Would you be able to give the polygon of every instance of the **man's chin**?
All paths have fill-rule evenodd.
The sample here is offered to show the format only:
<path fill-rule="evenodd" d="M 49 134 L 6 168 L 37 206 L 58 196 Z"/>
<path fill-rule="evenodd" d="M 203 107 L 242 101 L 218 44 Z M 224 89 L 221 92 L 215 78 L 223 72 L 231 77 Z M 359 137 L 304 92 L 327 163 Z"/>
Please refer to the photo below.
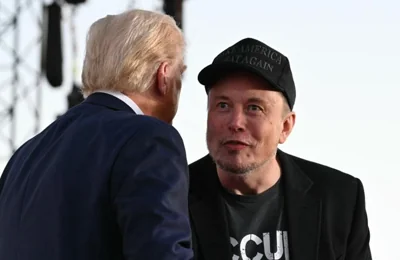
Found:
<path fill-rule="evenodd" d="M 236 175 L 244 175 L 252 171 L 256 168 L 255 165 L 249 164 L 244 164 L 237 162 L 233 162 L 228 160 L 224 160 L 223 159 L 219 160 L 216 160 L 215 162 L 218 167 L 222 170 L 228 173 L 230 173 Z"/>

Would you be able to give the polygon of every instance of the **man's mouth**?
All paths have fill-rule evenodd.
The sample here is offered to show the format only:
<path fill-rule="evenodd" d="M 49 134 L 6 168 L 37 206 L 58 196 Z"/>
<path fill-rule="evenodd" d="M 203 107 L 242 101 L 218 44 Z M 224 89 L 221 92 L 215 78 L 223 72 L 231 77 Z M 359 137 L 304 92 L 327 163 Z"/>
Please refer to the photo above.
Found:
<path fill-rule="evenodd" d="M 224 142 L 223 143 L 224 147 L 225 147 L 230 150 L 235 151 L 239 151 L 244 149 L 248 147 L 250 145 L 247 143 L 242 141 L 236 140 L 229 140 Z"/>
<path fill-rule="evenodd" d="M 248 146 L 249 145 L 248 143 L 237 140 L 229 140 L 227 141 L 226 141 L 222 144 L 227 145 L 244 145 Z"/>

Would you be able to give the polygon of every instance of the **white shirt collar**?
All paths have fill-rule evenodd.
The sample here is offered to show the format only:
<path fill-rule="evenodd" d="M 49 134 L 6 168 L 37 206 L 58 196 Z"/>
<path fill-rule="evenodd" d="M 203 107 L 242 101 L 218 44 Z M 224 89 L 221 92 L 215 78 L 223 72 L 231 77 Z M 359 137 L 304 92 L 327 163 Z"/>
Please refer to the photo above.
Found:
<path fill-rule="evenodd" d="M 142 115 L 144 114 L 137 104 L 131 99 L 127 96 L 120 92 L 115 91 L 103 90 L 97 90 L 99 91 L 95 91 L 95 93 L 98 92 L 108 94 L 113 96 L 119 99 L 129 106 L 137 115 Z"/>

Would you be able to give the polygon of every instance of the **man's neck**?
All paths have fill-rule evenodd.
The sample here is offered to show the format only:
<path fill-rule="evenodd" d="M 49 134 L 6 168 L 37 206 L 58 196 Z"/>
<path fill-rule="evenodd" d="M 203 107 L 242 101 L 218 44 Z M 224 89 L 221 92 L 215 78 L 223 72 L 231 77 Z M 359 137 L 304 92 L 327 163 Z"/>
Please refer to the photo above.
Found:
<path fill-rule="evenodd" d="M 169 124 L 172 124 L 172 121 L 168 120 L 166 116 L 165 115 L 165 109 L 161 106 L 159 101 L 158 101 L 151 95 L 147 93 L 133 93 L 135 94 L 123 93 L 127 96 L 137 104 L 140 108 L 143 111 L 144 115 L 151 116 L 159 119 Z"/>
<path fill-rule="evenodd" d="M 122 93 L 124 94 L 132 100 L 138 105 L 145 115 L 153 116 L 154 105 L 152 104 L 155 102 L 148 97 L 138 93 Z"/>
<path fill-rule="evenodd" d="M 223 187 L 229 191 L 235 194 L 242 195 L 254 195 L 259 194 L 267 190 L 277 183 L 281 175 L 281 168 L 275 156 L 274 158 L 269 161 L 260 167 L 248 173 L 244 174 L 235 174 L 227 172 L 218 167 L 217 168 L 217 173 L 220 181 Z"/>

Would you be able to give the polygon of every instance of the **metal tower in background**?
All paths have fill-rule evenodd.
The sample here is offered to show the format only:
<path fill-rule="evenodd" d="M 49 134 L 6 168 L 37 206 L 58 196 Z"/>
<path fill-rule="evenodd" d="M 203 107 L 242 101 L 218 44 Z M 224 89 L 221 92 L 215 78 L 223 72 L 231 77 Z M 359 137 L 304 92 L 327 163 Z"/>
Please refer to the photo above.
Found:
<path fill-rule="evenodd" d="M 25 141 L 39 131 L 40 127 L 40 122 L 41 90 L 40 85 L 41 81 L 40 68 L 40 45 L 42 37 L 41 23 L 42 13 L 42 2 L 39 0 L 9 0 L 0 2 L 0 111 L 0 174 L 7 161 L 21 143 Z"/>

